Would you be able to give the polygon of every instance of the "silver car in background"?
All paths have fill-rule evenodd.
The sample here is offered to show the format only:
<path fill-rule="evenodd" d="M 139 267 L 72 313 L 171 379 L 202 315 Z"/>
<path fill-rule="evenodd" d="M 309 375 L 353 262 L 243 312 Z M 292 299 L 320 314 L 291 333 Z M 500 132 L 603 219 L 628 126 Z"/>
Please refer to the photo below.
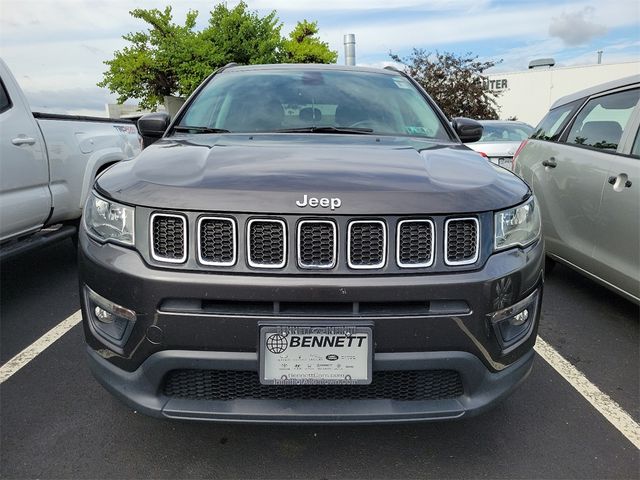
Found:
<path fill-rule="evenodd" d="M 511 169 L 512 165 L 512 158 L 523 140 L 527 139 L 535 129 L 533 127 L 523 122 L 515 121 L 485 120 L 478 120 L 483 127 L 483 134 L 481 138 L 478 142 L 469 143 L 465 144 L 492 162 L 507 169 Z"/>
<path fill-rule="evenodd" d="M 514 171 L 530 185 L 539 202 L 548 257 L 566 264 L 634 302 L 640 304 L 640 93 L 640 74 L 578 92 L 556 101 L 529 140 L 524 142 L 514 159 Z"/>

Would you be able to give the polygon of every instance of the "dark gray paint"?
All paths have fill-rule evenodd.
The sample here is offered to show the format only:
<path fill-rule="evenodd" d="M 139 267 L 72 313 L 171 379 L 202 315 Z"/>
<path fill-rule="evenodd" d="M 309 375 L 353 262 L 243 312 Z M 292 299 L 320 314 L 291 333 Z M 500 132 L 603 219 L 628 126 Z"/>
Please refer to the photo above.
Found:
<path fill-rule="evenodd" d="M 318 197 L 340 197 L 343 205 L 333 214 L 432 214 L 471 213 L 503 209 L 521 202 L 530 194 L 527 185 L 507 170 L 494 168 L 476 153 L 457 143 L 437 143 L 402 137 L 311 134 L 304 135 L 284 134 L 229 134 L 225 135 L 179 135 L 161 140 L 144 151 L 135 161 L 117 165 L 99 179 L 97 189 L 109 197 L 127 204 L 165 209 L 273 213 L 329 213 L 327 209 L 295 206 L 295 202 L 305 194 Z"/>

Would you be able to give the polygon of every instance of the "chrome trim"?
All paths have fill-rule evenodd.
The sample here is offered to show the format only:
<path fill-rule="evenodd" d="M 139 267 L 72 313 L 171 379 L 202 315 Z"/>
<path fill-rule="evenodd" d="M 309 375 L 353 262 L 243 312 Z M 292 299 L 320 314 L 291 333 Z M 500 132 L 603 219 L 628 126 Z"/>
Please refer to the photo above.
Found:
<path fill-rule="evenodd" d="M 283 220 L 266 218 L 252 218 L 247 223 L 246 245 L 247 251 L 247 261 L 250 266 L 255 268 L 274 269 L 282 268 L 286 265 L 287 259 L 287 231 L 286 224 Z M 281 224 L 283 229 L 283 261 L 278 264 L 264 264 L 253 262 L 251 258 L 251 226 L 254 222 L 275 223 Z"/>
<path fill-rule="evenodd" d="M 479 257 L 480 245 L 480 225 L 478 219 L 475 217 L 463 217 L 459 218 L 451 218 L 445 221 L 444 244 L 444 258 L 445 264 L 453 266 L 465 265 L 469 265 L 477 262 Z M 476 249 L 475 254 L 473 258 L 468 260 L 456 261 L 450 262 L 448 259 L 448 231 L 449 223 L 459 221 L 467 221 L 470 220 L 476 222 Z"/>
<path fill-rule="evenodd" d="M 150 250 L 152 258 L 157 261 L 167 263 L 183 263 L 186 261 L 188 254 L 187 255 L 188 236 L 187 221 L 186 217 L 178 214 L 162 213 L 156 213 L 151 214 L 149 223 L 150 237 Z M 183 249 L 184 255 L 179 259 L 170 259 L 156 255 L 154 248 L 154 243 L 153 222 L 155 218 L 160 216 L 177 218 L 182 219 L 184 236 Z"/>
<path fill-rule="evenodd" d="M 347 230 L 348 230 L 347 243 L 347 263 L 349 268 L 356 269 L 376 269 L 383 268 L 386 264 L 387 242 L 387 231 L 385 222 L 378 220 L 357 220 L 349 222 Z M 359 223 L 370 224 L 378 223 L 382 225 L 383 231 L 383 243 L 382 262 L 374 265 L 352 265 L 351 260 L 351 232 L 352 226 Z"/>
<path fill-rule="evenodd" d="M 432 266 L 434 264 L 435 260 L 436 231 L 434 222 L 429 219 L 408 219 L 399 221 L 396 227 L 396 261 L 398 266 L 402 268 L 423 268 Z M 402 263 L 400 259 L 400 240 L 401 226 L 405 223 L 428 223 L 431 228 L 432 239 L 431 243 L 430 260 L 424 263 L 408 264 Z"/>
<path fill-rule="evenodd" d="M 198 260 L 201 264 L 217 266 L 234 266 L 237 260 L 237 235 L 236 222 L 234 219 L 226 217 L 210 216 L 201 216 L 197 222 L 197 244 Z M 229 222 L 232 226 L 232 239 L 233 257 L 231 261 L 225 262 L 219 262 L 204 260 L 202 256 L 201 241 L 201 223 L 205 220 L 217 220 Z"/>
<path fill-rule="evenodd" d="M 331 269 L 335 267 L 337 263 L 337 227 L 335 222 L 330 220 L 302 220 L 298 222 L 297 231 L 296 244 L 297 248 L 297 260 L 299 268 L 308 269 Z M 301 234 L 300 234 L 302 225 L 307 224 L 330 224 L 333 228 L 333 236 L 332 263 L 329 265 L 325 265 L 303 264 L 301 257 L 301 246 L 300 244 Z"/>

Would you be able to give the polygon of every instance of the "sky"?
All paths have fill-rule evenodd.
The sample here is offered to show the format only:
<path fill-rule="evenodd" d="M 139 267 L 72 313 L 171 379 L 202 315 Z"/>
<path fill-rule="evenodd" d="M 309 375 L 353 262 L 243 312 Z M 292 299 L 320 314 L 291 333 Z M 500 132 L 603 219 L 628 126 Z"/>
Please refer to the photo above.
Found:
<path fill-rule="evenodd" d="M 320 37 L 339 53 L 338 63 L 344 63 L 343 35 L 355 33 L 357 65 L 382 66 L 390 64 L 389 51 L 405 57 L 415 48 L 461 54 L 471 52 L 484 60 L 501 61 L 491 72 L 525 71 L 530 60 L 543 57 L 554 57 L 557 67 L 597 63 L 597 50 L 603 50 L 603 63 L 614 63 L 640 60 L 640 0 L 583 1 L 561 0 L 336 0 L 247 0 L 249 7 L 263 15 L 275 10 L 283 24 L 282 33 L 286 34 L 302 19 L 318 21 Z M 115 103 L 116 95 L 96 86 L 107 67 L 102 63 L 128 44 L 121 38 L 124 34 L 145 29 L 144 23 L 131 17 L 128 11 L 134 8 L 162 8 L 172 5 L 175 22 L 182 23 L 188 9 L 200 11 L 199 26 L 204 26 L 216 1 L 190 0 L 0 0 L 0 56 L 7 63 L 25 92 L 33 110 L 63 113 L 105 115 L 105 103 Z M 229 0 L 229 7 L 238 2 Z"/>

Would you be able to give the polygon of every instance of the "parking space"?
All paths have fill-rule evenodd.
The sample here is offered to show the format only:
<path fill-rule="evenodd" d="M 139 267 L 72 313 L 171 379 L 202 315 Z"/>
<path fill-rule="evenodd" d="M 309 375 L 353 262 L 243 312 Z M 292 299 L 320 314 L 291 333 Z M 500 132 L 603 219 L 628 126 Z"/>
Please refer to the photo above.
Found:
<path fill-rule="evenodd" d="M 163 421 L 137 414 L 118 402 L 92 379 L 85 360 L 82 330 L 78 324 L 0 386 L 0 411 L 1 477 L 6 478 L 359 478 L 452 478 L 473 477 L 504 478 L 637 478 L 640 465 L 639 450 L 542 358 L 537 358 L 532 375 L 508 400 L 482 416 L 455 422 L 397 425 L 292 427 L 209 424 Z M 638 420 L 639 309 L 560 265 L 546 281 L 541 336 L 635 419 Z M 2 265 L 1 302 L 1 357 L 3 363 L 78 309 L 76 261 L 72 242 L 64 242 Z"/>

